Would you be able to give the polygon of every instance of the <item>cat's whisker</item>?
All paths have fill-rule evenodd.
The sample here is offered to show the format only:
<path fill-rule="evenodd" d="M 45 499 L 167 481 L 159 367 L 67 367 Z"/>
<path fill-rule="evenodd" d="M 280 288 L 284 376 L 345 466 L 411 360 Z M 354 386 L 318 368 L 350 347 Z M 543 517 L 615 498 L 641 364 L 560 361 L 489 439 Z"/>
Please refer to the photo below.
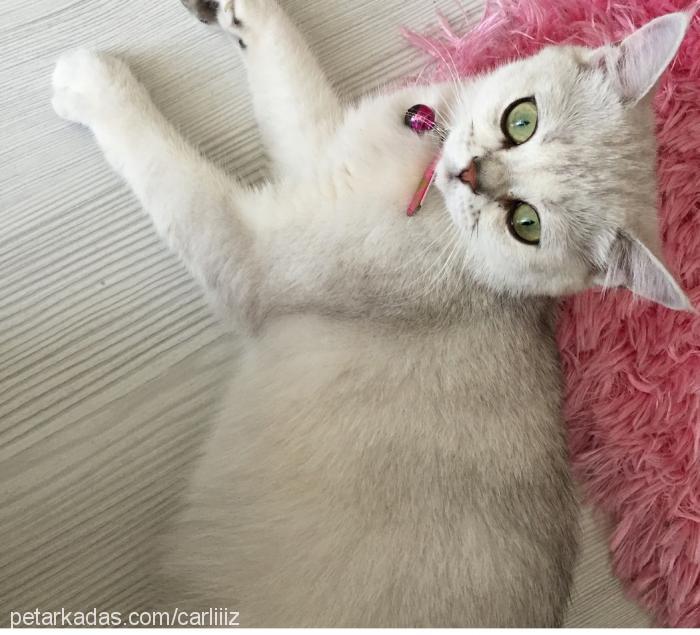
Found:
<path fill-rule="evenodd" d="M 450 230 L 454 228 L 454 226 L 449 218 L 445 214 L 446 221 L 437 221 L 440 222 L 444 222 L 445 226 L 438 230 L 439 234 L 429 244 L 424 247 L 416 254 L 412 260 L 420 259 L 428 255 L 435 245 L 436 245 L 444 239 Z M 407 266 L 409 263 L 405 263 L 403 267 Z"/>
<path fill-rule="evenodd" d="M 449 135 L 449 130 L 441 124 L 436 122 L 433 132 L 437 136 L 438 136 L 441 142 L 445 141 Z M 438 113 L 438 117 L 441 118 L 439 114 Z"/>
<path fill-rule="evenodd" d="M 433 261 L 422 273 L 413 280 L 411 286 L 421 286 L 424 292 L 429 285 L 426 285 L 426 279 L 430 280 L 435 269 L 440 266 L 444 256 L 449 251 L 452 246 L 453 239 L 450 239 L 442 248 Z M 440 239 L 441 240 L 445 237 L 449 230 L 448 227 L 443 233 Z"/>
<path fill-rule="evenodd" d="M 420 275 L 415 278 L 408 284 L 404 285 L 403 292 L 410 291 L 416 288 L 420 289 L 418 293 L 410 293 L 408 297 L 404 296 L 403 301 L 396 304 L 396 306 L 400 306 L 414 302 L 418 299 L 426 297 L 432 292 L 433 286 L 433 282 L 439 275 L 435 276 L 435 272 L 444 260 L 448 262 L 449 258 L 444 259 L 445 254 L 454 248 L 456 238 L 452 237 L 442 248 L 434 260 Z M 441 241 L 452 228 L 448 225 L 434 242 Z"/>
<path fill-rule="evenodd" d="M 448 256 L 443 265 L 427 286 L 426 296 L 432 294 L 439 286 L 441 279 L 446 278 L 451 264 L 461 244 L 460 236 L 456 231 L 453 237 L 449 244 L 451 248 L 450 254 Z"/>
<path fill-rule="evenodd" d="M 466 110 L 463 95 L 461 89 L 463 80 L 459 73 L 457 65 L 450 51 L 447 50 L 450 60 L 450 64 L 448 64 L 443 55 L 443 60 L 448 67 L 451 68 L 451 72 L 453 77 L 453 93 L 458 105 L 462 111 Z"/>
<path fill-rule="evenodd" d="M 457 115 L 452 105 L 450 100 L 447 100 L 441 105 L 448 110 L 448 117 L 443 113 L 438 105 L 433 105 L 435 111 L 437 116 L 438 120 L 442 120 L 446 122 L 453 121 L 457 119 Z M 458 99 L 458 98 L 455 92 L 455 88 L 454 83 L 450 82 L 450 89 L 454 96 L 454 99 Z"/>
<path fill-rule="evenodd" d="M 448 81 L 454 98 L 463 109 L 464 104 L 460 89 L 462 81 L 457 70 L 457 67 L 454 58 L 450 55 L 450 60 L 448 60 L 440 49 L 433 42 L 428 42 L 430 48 L 438 58 L 442 61 L 451 77 Z M 452 108 L 451 105 L 448 105 L 453 119 L 458 119 Z"/>

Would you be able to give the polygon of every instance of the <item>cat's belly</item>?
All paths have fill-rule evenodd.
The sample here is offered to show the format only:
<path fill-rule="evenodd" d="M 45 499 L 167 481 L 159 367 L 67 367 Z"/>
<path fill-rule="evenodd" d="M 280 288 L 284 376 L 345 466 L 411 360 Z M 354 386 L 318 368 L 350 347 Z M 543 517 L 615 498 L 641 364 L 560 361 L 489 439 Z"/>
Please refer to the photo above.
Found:
<path fill-rule="evenodd" d="M 480 380 L 468 377 L 460 366 L 456 334 L 396 336 L 359 326 L 303 317 L 281 321 L 252 346 L 241 360 L 221 414 L 195 476 L 187 510 L 171 538 L 170 571 L 186 581 L 205 605 L 222 602 L 241 613 L 242 625 L 432 625 L 517 624 L 523 610 L 532 623 L 553 623 L 567 586 L 573 546 L 574 516 L 561 444 L 512 421 L 513 430 L 505 431 L 500 404 L 479 403 Z M 541 598 L 533 604 L 520 604 L 534 593 Z"/>

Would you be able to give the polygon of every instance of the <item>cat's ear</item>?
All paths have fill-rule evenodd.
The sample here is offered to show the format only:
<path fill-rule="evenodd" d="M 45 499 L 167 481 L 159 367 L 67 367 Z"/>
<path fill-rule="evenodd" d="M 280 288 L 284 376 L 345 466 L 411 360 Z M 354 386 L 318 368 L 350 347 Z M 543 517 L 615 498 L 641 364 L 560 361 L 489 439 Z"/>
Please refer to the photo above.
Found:
<path fill-rule="evenodd" d="M 685 35 L 693 15 L 694 11 L 667 14 L 653 20 L 616 45 L 603 47 L 593 52 L 591 62 L 604 65 L 608 72 L 613 78 L 624 100 L 633 104 L 638 102 L 654 89 L 661 76 L 676 55 Z"/>
<path fill-rule="evenodd" d="M 675 310 L 695 312 L 694 307 L 673 276 L 664 265 L 640 240 L 625 233 L 619 233 L 609 251 L 604 273 L 597 277 L 595 283 L 605 287 L 625 287 L 640 296 Z"/>

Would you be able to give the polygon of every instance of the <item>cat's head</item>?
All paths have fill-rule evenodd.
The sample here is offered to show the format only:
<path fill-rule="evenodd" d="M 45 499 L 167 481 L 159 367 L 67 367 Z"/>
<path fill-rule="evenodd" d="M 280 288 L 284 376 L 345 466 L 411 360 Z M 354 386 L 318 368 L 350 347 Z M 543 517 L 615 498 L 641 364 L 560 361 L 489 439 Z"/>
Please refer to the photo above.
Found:
<path fill-rule="evenodd" d="M 656 206 L 656 150 L 651 99 L 660 77 L 675 55 L 690 22 L 690 14 L 674 13 L 652 21 L 619 44 L 593 49 L 578 47 L 547 47 L 535 56 L 505 66 L 460 87 L 452 109 L 450 129 L 436 178 L 453 220 L 466 234 L 469 269 L 478 280 L 497 290 L 528 294 L 563 295 L 595 286 L 626 287 L 642 296 L 675 309 L 688 309 L 692 305 L 662 262 Z"/>

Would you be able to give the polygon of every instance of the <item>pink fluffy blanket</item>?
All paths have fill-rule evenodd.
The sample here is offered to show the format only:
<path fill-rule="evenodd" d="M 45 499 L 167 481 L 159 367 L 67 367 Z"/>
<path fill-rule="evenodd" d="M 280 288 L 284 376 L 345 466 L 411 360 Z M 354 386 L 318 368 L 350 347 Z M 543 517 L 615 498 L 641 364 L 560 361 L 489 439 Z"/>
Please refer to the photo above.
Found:
<path fill-rule="evenodd" d="M 610 543 L 614 569 L 632 597 L 654 613 L 659 625 L 700 627 L 700 317 L 678 313 L 633 298 L 625 291 L 604 294 L 593 292 L 568 300 L 563 309 L 559 337 L 568 386 L 567 413 L 573 468 L 589 497 L 614 523 Z M 543 44 L 568 43 L 596 46 L 608 41 L 617 41 L 655 16 L 688 8 L 687 0 L 489 0 L 481 23 L 461 37 L 441 18 L 440 33 L 425 37 L 407 31 L 410 40 L 434 58 L 428 73 L 434 78 L 447 78 L 455 67 L 462 76 L 480 73 L 502 62 L 536 52 Z M 665 76 L 657 98 L 661 222 L 667 260 L 696 307 L 700 307 L 700 18 L 696 16 L 676 61 Z"/>

